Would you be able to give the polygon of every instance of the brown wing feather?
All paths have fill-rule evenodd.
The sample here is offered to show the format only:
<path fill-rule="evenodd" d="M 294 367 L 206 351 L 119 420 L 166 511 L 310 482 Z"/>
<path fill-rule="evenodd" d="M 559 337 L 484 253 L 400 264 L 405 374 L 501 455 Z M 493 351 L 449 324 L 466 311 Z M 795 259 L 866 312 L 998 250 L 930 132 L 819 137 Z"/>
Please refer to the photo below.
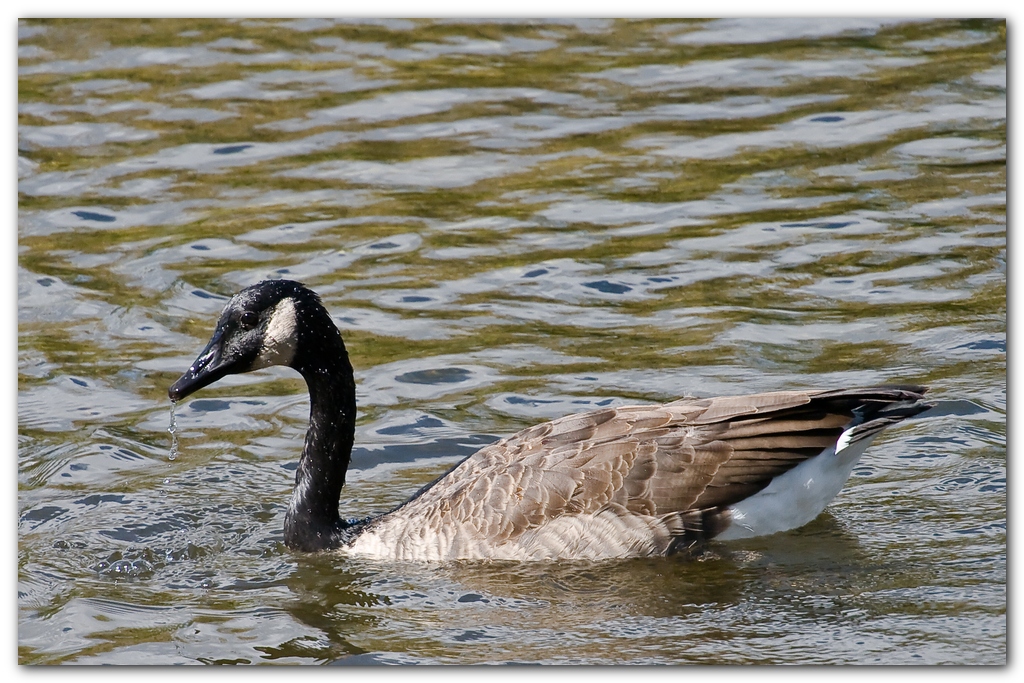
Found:
<path fill-rule="evenodd" d="M 660 406 L 627 406 L 568 416 L 530 428 L 478 451 L 407 504 L 408 512 L 438 507 L 449 521 L 470 526 L 495 542 L 511 539 L 560 516 L 605 511 L 659 518 L 668 535 L 680 539 L 714 535 L 723 526 L 723 509 L 763 489 L 775 477 L 834 444 L 861 406 L 921 399 L 922 387 L 880 387 L 871 389 L 818 392 L 777 392 L 746 396 L 678 401 Z"/>

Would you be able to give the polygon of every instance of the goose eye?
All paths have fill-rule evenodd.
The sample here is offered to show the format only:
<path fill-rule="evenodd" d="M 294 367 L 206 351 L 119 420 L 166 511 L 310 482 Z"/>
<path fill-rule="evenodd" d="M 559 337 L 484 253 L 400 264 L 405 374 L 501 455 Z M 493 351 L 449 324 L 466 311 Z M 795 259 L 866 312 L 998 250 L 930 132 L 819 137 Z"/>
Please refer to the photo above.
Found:
<path fill-rule="evenodd" d="M 251 329 L 255 327 L 258 322 L 258 316 L 255 312 L 249 311 L 244 311 L 239 318 L 239 323 L 242 328 L 247 329 Z"/>

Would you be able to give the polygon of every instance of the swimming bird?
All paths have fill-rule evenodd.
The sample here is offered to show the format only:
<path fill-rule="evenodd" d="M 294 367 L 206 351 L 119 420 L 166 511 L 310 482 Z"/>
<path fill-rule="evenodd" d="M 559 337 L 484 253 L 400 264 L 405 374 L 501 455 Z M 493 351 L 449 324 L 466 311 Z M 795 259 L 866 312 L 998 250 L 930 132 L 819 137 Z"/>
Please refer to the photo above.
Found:
<path fill-rule="evenodd" d="M 336 551 L 381 559 L 423 561 L 463 559 L 547 560 L 620 558 L 671 554 L 712 538 L 725 540 L 770 534 L 799 527 L 814 519 L 840 491 L 865 449 L 884 428 L 926 410 L 925 386 L 907 385 L 778 392 L 677 401 L 661 405 L 629 405 L 570 415 L 534 426 L 478 450 L 396 509 L 361 521 L 343 521 L 338 509 L 353 444 L 356 418 L 356 385 L 342 336 L 316 293 L 296 281 L 267 280 L 243 289 L 229 300 L 205 349 L 168 391 L 176 402 L 230 374 L 249 372 L 274 365 L 290 366 L 305 379 L 311 399 L 309 424 L 284 522 L 284 543 L 294 551 Z"/>

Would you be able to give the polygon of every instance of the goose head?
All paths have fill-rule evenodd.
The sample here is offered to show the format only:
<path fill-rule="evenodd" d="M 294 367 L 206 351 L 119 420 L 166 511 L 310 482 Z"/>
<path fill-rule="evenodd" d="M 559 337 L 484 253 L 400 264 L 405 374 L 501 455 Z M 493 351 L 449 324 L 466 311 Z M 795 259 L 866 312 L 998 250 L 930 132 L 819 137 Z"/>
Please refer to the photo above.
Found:
<path fill-rule="evenodd" d="M 303 449 L 296 472 L 296 483 L 285 519 L 285 543 L 292 549 L 314 551 L 338 547 L 353 533 L 339 517 L 338 505 L 351 455 L 356 414 L 354 377 L 340 333 L 317 295 L 298 282 L 283 280 L 269 280 L 252 285 L 232 297 L 223 310 L 210 340 L 190 367 L 168 390 L 169 398 L 178 401 L 230 374 L 244 373 L 275 365 L 289 366 L 299 372 L 305 380 L 310 394 L 310 420 Z"/>
<path fill-rule="evenodd" d="M 189 368 L 168 390 L 169 397 L 176 402 L 230 374 L 244 373 L 275 365 L 290 366 L 304 374 L 304 351 L 307 346 L 339 344 L 340 335 L 316 294 L 298 282 L 286 280 L 267 280 L 248 287 L 232 297 L 224 309 L 209 342 Z M 326 334 L 328 338 L 318 339 Z"/>

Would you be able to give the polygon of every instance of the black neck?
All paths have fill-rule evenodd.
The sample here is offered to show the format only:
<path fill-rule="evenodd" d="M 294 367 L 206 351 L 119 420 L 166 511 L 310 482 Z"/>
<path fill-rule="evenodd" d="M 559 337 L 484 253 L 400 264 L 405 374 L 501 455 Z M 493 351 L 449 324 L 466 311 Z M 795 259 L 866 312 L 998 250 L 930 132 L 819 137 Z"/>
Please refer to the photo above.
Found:
<path fill-rule="evenodd" d="M 285 543 L 290 548 L 303 551 L 314 551 L 338 547 L 345 539 L 345 525 L 339 515 L 338 506 L 351 456 L 356 416 L 355 384 L 351 366 L 340 334 L 327 316 L 327 329 L 322 321 L 312 327 L 311 338 L 299 346 L 300 352 L 291 365 L 302 374 L 308 386 L 310 398 L 310 422 L 296 475 L 295 489 L 285 518 Z"/>

